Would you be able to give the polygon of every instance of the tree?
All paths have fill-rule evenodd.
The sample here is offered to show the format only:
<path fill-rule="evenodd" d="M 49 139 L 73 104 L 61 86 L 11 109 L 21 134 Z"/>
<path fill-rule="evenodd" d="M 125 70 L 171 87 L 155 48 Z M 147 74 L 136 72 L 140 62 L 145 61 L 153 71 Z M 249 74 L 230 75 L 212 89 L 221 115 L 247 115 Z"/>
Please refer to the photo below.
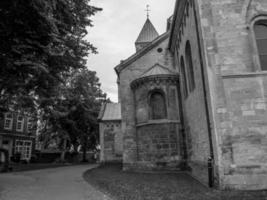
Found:
<path fill-rule="evenodd" d="M 9 106 L 25 107 L 33 107 L 48 99 L 52 96 L 57 96 L 57 90 L 59 86 L 64 80 L 64 78 L 70 74 L 73 69 L 85 69 L 85 57 L 90 53 L 96 53 L 95 47 L 83 38 L 87 34 L 86 27 L 92 25 L 91 16 L 101 9 L 89 5 L 90 0 L 10 0 L 8 1 L 0 1 L 0 66 L 0 110 L 6 110 Z"/>
<path fill-rule="evenodd" d="M 8 168 L 9 164 L 9 154 L 8 150 L 4 149 L 5 148 L 0 148 L 0 164 L 2 161 L 2 159 L 4 159 L 2 165 L 4 166 L 0 166 L 0 172 L 5 172 L 9 170 Z"/>
<path fill-rule="evenodd" d="M 52 103 L 42 107 L 49 109 L 43 113 L 47 113 L 46 118 L 53 127 L 50 132 L 51 133 L 57 132 L 58 136 L 62 136 L 61 132 L 69 137 L 70 143 L 74 146 L 74 150 L 77 150 L 78 145 L 82 145 L 83 150 L 84 154 L 83 159 L 85 162 L 85 157 L 88 146 L 94 148 L 96 144 L 98 136 L 98 127 L 97 118 L 101 105 L 104 101 L 108 101 L 105 94 L 101 91 L 100 86 L 99 80 L 96 76 L 96 73 L 87 69 L 73 71 L 71 76 L 67 78 L 65 84 L 62 84 L 58 92 L 58 97 Z M 45 135 L 46 134 L 50 135 L 46 131 Z"/>

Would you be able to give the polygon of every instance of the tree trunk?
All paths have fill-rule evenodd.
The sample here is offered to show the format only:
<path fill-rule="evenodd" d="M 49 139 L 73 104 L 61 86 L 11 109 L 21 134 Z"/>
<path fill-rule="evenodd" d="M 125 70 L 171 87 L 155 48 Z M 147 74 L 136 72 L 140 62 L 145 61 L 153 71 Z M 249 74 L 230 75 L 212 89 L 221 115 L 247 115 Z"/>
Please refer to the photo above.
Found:
<path fill-rule="evenodd" d="M 87 144 L 87 136 L 84 136 L 83 147 L 82 145 L 83 151 L 83 157 L 82 162 L 88 162 L 87 158 L 86 158 Z"/>
<path fill-rule="evenodd" d="M 63 162 L 65 162 L 65 158 L 67 143 L 67 139 L 62 139 L 64 140 L 63 145 L 63 149 L 61 153 L 60 161 Z"/>
<path fill-rule="evenodd" d="M 0 152 L 2 155 L 0 156 L 4 156 L 4 161 L 3 166 L 0 170 L 0 171 L 5 172 L 7 172 L 9 168 L 9 155 L 8 150 L 1 148 L 0 147 Z"/>

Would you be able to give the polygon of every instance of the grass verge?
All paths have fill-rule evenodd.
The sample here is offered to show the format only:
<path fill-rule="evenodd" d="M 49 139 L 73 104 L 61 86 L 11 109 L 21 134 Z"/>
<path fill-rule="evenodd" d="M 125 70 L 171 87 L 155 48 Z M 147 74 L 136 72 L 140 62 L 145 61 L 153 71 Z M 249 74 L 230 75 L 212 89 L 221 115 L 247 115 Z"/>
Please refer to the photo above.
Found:
<path fill-rule="evenodd" d="M 166 174 L 123 172 L 120 165 L 116 165 L 105 165 L 85 172 L 84 177 L 87 182 L 113 198 L 117 200 L 267 200 L 267 191 L 218 191 L 207 188 L 188 175 L 183 173 L 174 173 Z"/>

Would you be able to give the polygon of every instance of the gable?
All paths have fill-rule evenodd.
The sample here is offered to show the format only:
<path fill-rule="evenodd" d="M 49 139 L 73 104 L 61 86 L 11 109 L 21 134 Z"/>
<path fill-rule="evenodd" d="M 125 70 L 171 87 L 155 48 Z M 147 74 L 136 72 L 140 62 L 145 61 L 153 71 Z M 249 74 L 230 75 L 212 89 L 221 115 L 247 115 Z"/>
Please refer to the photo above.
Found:
<path fill-rule="evenodd" d="M 175 72 L 166 67 L 163 66 L 157 63 L 154 65 L 146 71 L 140 76 L 140 78 L 145 77 L 147 77 L 157 75 L 166 75 L 175 74 Z"/>
<path fill-rule="evenodd" d="M 169 32 L 167 32 L 161 35 L 153 41 L 149 45 L 138 51 L 134 54 L 125 60 L 123 61 L 118 65 L 114 68 L 117 74 L 119 75 L 121 72 L 123 70 L 129 66 L 134 62 L 144 56 L 150 51 L 154 48 L 156 47 L 165 41 L 169 39 Z"/>

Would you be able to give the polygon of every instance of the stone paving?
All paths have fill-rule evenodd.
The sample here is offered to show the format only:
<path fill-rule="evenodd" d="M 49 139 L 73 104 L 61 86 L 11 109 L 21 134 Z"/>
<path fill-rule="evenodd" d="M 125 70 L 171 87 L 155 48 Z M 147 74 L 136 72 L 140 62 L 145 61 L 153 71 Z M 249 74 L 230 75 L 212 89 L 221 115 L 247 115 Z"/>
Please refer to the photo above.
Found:
<path fill-rule="evenodd" d="M 98 191 L 90 185 L 84 181 L 83 177 L 83 173 L 87 170 L 96 166 L 97 165 L 81 165 L 83 166 L 78 166 L 62 167 L 50 169 L 38 170 L 5 174 L 0 174 L 0 200 L 112 200 L 102 193 Z"/>

